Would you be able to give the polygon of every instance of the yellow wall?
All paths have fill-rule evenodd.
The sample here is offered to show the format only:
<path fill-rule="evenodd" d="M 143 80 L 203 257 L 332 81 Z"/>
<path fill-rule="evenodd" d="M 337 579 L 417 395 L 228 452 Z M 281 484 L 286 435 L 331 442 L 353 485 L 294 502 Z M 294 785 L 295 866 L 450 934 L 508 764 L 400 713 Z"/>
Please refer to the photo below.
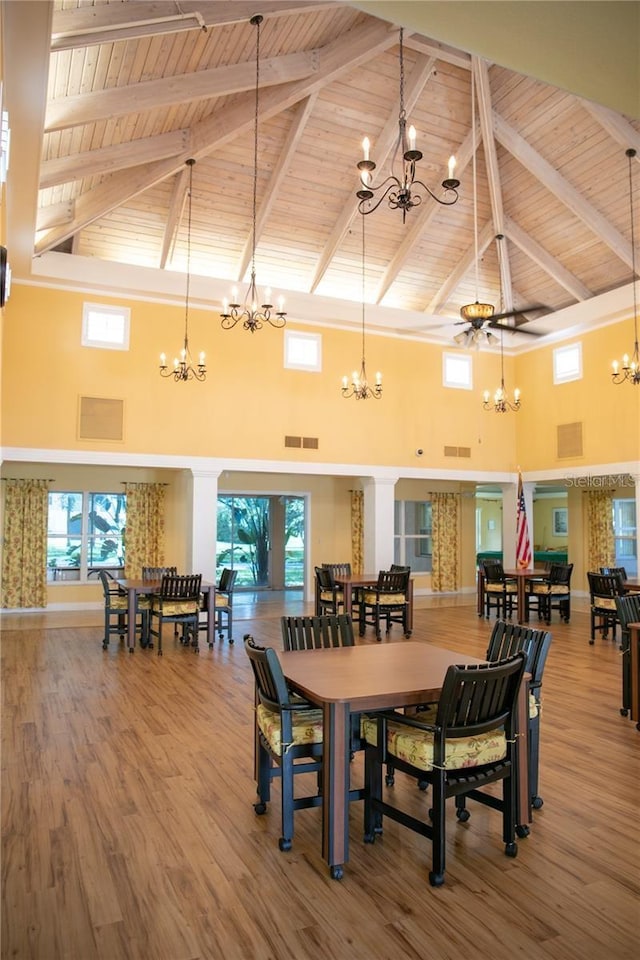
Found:
<path fill-rule="evenodd" d="M 582 342 L 583 379 L 559 385 L 553 385 L 552 345 L 519 355 L 515 364 L 517 381 L 523 396 L 522 407 L 518 415 L 517 459 L 522 471 L 556 468 L 570 469 L 577 466 L 637 461 L 640 456 L 640 390 L 628 384 L 616 386 L 611 383 L 611 361 L 631 352 L 633 344 L 633 327 L 630 321 L 608 326 L 575 338 Z M 583 423 L 583 457 L 559 459 L 557 455 L 557 425 L 575 423 Z"/>

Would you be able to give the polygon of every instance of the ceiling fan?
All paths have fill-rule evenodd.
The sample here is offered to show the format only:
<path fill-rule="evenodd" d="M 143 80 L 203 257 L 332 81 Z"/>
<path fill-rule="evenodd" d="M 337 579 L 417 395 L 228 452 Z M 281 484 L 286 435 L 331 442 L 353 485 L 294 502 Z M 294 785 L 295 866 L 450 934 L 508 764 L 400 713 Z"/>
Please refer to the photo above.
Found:
<path fill-rule="evenodd" d="M 538 332 L 526 329 L 524 325 L 529 322 L 529 318 L 524 315 L 528 312 L 546 310 L 543 305 L 533 305 L 528 307 L 495 313 L 493 305 L 476 301 L 472 304 L 467 304 L 460 309 L 461 321 L 456 321 L 455 325 L 468 324 L 467 329 L 459 333 L 454 337 L 454 341 L 465 346 L 478 345 L 483 341 L 487 343 L 498 342 L 498 338 L 491 333 L 491 329 L 505 331 L 511 333 L 518 332 L 533 336 L 543 335 Z M 518 318 L 513 325 L 497 322 L 511 317 Z"/>

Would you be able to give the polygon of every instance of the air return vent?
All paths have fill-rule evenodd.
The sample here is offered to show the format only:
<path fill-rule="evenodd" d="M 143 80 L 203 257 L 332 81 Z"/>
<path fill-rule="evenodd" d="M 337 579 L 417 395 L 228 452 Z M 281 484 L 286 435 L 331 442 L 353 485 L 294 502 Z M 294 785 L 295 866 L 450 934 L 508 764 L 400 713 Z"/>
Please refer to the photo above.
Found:
<path fill-rule="evenodd" d="M 79 426 L 78 431 L 79 439 L 119 441 L 123 441 L 124 405 L 124 400 L 89 397 L 81 396 L 79 408 Z"/>
<path fill-rule="evenodd" d="M 444 449 L 444 457 L 471 458 L 471 447 L 445 446 Z"/>
<path fill-rule="evenodd" d="M 319 442 L 318 438 L 313 437 L 285 436 L 284 441 L 285 447 L 294 448 L 315 449 L 319 449 Z"/>
<path fill-rule="evenodd" d="M 557 459 L 583 457 L 583 449 L 582 422 L 576 422 L 572 423 L 557 425 Z"/>

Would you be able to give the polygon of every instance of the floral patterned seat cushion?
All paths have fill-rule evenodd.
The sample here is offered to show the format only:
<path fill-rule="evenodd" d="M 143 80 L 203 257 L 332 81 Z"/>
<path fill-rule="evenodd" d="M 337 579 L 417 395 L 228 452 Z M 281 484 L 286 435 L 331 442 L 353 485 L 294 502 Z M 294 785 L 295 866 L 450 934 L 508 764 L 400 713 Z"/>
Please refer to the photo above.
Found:
<path fill-rule="evenodd" d="M 333 592 L 329 591 L 321 591 L 320 596 L 321 600 L 329 602 L 333 602 L 334 597 Z M 344 598 L 344 595 L 342 591 L 336 591 L 336 602 L 343 602 Z"/>
<path fill-rule="evenodd" d="M 401 604 L 406 602 L 406 598 L 404 594 L 399 593 L 381 594 L 378 596 L 375 592 L 363 591 L 363 602 L 370 605 L 377 603 L 381 605 Z"/>
<path fill-rule="evenodd" d="M 616 607 L 615 598 L 603 597 L 594 597 L 593 602 L 593 607 L 601 609 L 616 611 Z"/>
<path fill-rule="evenodd" d="M 323 743 L 322 710 L 315 710 L 292 711 L 292 741 L 295 745 Z M 257 704 L 256 713 L 258 726 L 274 754 L 280 757 L 281 753 L 281 726 L 280 713 L 261 704 Z"/>
<path fill-rule="evenodd" d="M 501 584 L 490 583 L 485 585 L 485 592 L 492 593 L 503 593 L 506 588 L 506 593 L 517 593 L 517 584 L 513 583 L 506 583 L 505 587 Z"/>
<path fill-rule="evenodd" d="M 497 729 L 475 737 L 446 740 L 445 765 L 447 769 L 479 766 L 506 758 L 506 737 L 503 729 Z M 387 725 L 388 753 L 410 764 L 418 769 L 429 771 L 433 769 L 434 737 L 432 732 L 409 727 L 389 721 Z M 365 739 L 371 744 L 377 744 L 377 723 L 374 717 L 364 717 L 362 726 Z M 416 715 L 416 719 L 423 719 L 428 710 Z"/>
<path fill-rule="evenodd" d="M 111 594 L 109 600 L 109 606 L 111 610 L 121 610 L 126 611 L 128 608 L 128 599 L 126 595 L 122 594 Z"/>
<path fill-rule="evenodd" d="M 531 593 L 538 595 L 561 595 L 570 593 L 567 585 L 558 584 L 534 583 Z"/>
<path fill-rule="evenodd" d="M 186 601 L 166 602 L 161 605 L 159 609 L 164 617 L 168 617 L 185 615 L 193 615 L 199 611 L 199 606 L 197 601 Z"/>
<path fill-rule="evenodd" d="M 215 603 L 216 608 L 224 608 L 229 606 L 229 599 L 226 595 L 221 595 L 216 594 Z"/>

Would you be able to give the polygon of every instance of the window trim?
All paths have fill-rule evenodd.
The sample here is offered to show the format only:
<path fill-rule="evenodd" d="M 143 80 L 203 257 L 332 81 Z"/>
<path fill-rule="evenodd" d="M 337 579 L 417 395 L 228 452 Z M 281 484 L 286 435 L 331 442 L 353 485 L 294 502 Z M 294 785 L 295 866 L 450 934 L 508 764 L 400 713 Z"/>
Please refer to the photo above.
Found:
<path fill-rule="evenodd" d="M 287 369 L 318 373 L 322 372 L 322 334 L 310 333 L 285 329 L 284 334 L 283 348 L 284 354 L 284 368 Z M 316 358 L 315 362 L 297 362 L 291 359 L 290 352 L 290 346 L 296 341 L 299 343 L 315 343 L 316 349 Z"/>
<path fill-rule="evenodd" d="M 473 358 L 469 355 L 447 351 L 443 351 L 442 358 L 442 380 L 444 388 L 456 389 L 473 390 Z M 466 366 L 468 374 L 468 379 L 464 382 L 449 379 L 447 371 L 447 366 L 450 362 L 458 365 L 462 365 Z"/>
<path fill-rule="evenodd" d="M 83 302 L 81 345 L 89 348 L 106 349 L 122 351 L 129 351 L 131 309 L 129 307 L 109 305 L 90 302 Z M 101 314 L 105 316 L 118 317 L 122 319 L 123 325 L 122 338 L 118 340 L 102 340 L 91 336 L 90 331 L 91 314 Z"/>
<path fill-rule="evenodd" d="M 557 385 L 582 379 L 583 375 L 582 348 L 581 340 L 573 343 L 554 348 L 553 353 L 553 384 Z M 575 353 L 577 361 L 576 368 L 569 373 L 562 374 L 558 371 L 558 360 L 560 356 Z"/>

